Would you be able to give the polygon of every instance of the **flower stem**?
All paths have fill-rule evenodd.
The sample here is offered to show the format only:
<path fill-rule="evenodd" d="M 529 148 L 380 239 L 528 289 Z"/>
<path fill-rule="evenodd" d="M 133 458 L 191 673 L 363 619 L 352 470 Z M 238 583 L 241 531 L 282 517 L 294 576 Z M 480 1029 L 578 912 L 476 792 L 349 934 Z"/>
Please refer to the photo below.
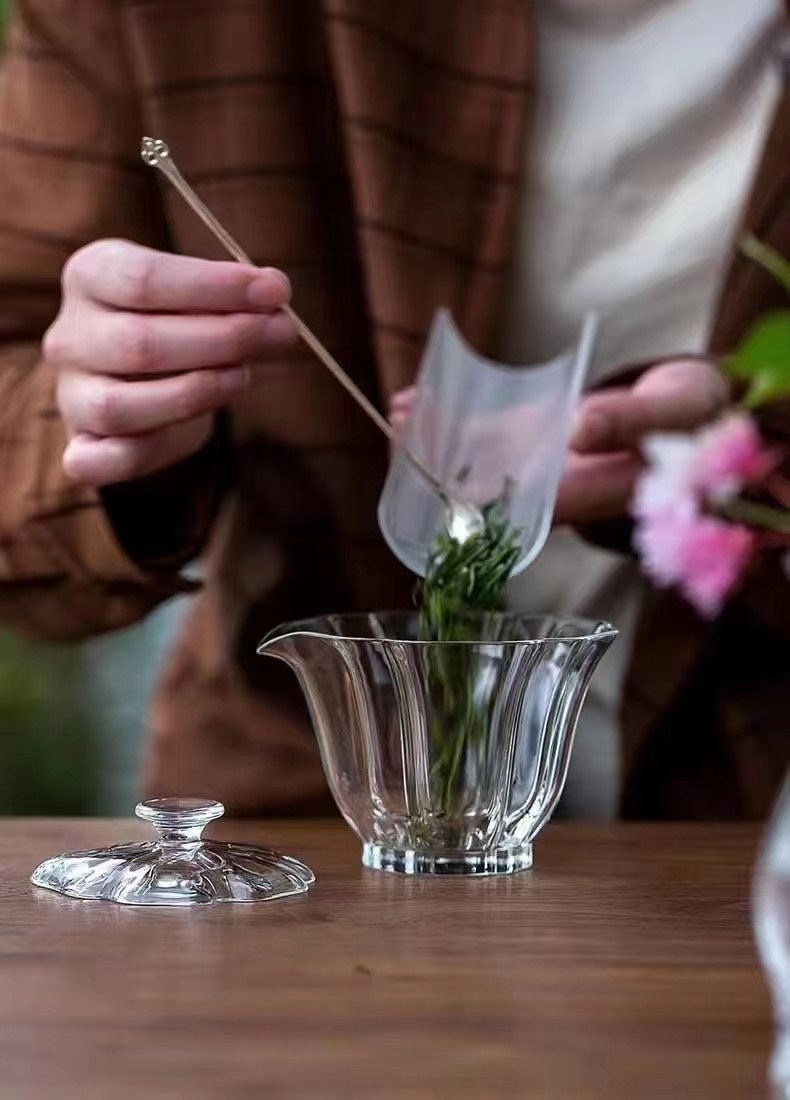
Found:
<path fill-rule="evenodd" d="M 779 472 L 774 472 L 767 477 L 765 481 L 765 489 L 785 508 L 790 509 L 790 480 L 784 477 Z"/>
<path fill-rule="evenodd" d="M 790 293 L 790 265 L 778 251 L 767 245 L 751 234 L 747 234 L 740 240 L 740 249 L 745 256 L 755 262 L 775 278 L 786 290 Z"/>
<path fill-rule="evenodd" d="M 741 499 L 735 499 L 719 506 L 717 510 L 723 517 L 751 526 L 763 528 L 776 532 L 790 534 L 790 512 L 781 510 L 768 505 Z"/>

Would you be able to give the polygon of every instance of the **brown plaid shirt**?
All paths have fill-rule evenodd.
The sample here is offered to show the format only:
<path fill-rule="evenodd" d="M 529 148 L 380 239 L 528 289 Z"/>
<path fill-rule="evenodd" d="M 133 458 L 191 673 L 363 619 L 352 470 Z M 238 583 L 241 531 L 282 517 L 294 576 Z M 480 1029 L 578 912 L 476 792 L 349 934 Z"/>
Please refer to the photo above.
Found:
<path fill-rule="evenodd" d="M 340 388 L 303 349 L 258 369 L 253 395 L 230 412 L 228 438 L 164 475 L 101 495 L 67 483 L 60 468 L 65 433 L 54 404 L 53 377 L 40 360 L 40 340 L 59 307 L 59 273 L 71 252 L 97 237 L 121 237 L 190 254 L 219 257 L 218 247 L 187 209 L 138 160 L 139 137 L 148 132 L 169 141 L 185 174 L 257 262 L 282 266 L 293 278 L 296 306 L 377 401 L 411 381 L 434 308 L 448 305 L 474 345 L 489 347 L 507 272 L 532 97 L 528 3 L 524 0 L 19 0 L 4 73 L 0 117 L 0 616 L 13 627 L 54 639 L 75 639 L 130 624 L 167 597 L 194 587 L 179 571 L 207 541 L 207 578 L 154 699 L 147 785 L 158 793 L 211 793 L 238 811 L 320 808 L 327 794 L 291 674 L 253 656 L 256 639 L 279 620 L 329 610 L 404 605 L 412 584 L 386 553 L 376 528 L 376 504 L 386 457 L 379 441 Z M 635 655 L 626 708 L 626 802 L 652 807 L 644 765 L 666 793 L 673 784 L 650 747 L 667 740 L 661 724 L 707 660 L 712 635 L 673 599 L 655 596 Z M 785 97 L 750 204 L 749 221 L 764 238 L 790 253 L 790 118 Z M 769 279 L 738 260 L 725 289 L 716 346 L 725 348 L 777 294 Z M 755 775 L 732 749 L 730 813 L 762 813 L 781 762 L 782 745 Z M 756 637 L 778 644 L 784 624 L 767 624 L 759 602 L 774 583 L 769 577 L 738 603 Z M 721 745 L 730 745 L 736 698 L 705 729 Z M 667 795 L 669 809 L 705 812 Z"/>

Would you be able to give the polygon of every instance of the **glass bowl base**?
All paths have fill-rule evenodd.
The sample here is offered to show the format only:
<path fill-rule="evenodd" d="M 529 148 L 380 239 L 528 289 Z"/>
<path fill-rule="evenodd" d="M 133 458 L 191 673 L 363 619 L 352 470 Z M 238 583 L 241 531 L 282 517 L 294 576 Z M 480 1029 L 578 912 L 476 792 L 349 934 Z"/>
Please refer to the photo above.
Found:
<path fill-rule="evenodd" d="M 368 868 L 411 875 L 425 874 L 438 875 L 470 875 L 487 876 L 511 874 L 530 869 L 533 861 L 532 845 L 528 843 L 513 847 L 502 847 L 483 850 L 424 850 L 391 848 L 372 842 L 366 842 L 363 847 L 362 864 Z"/>

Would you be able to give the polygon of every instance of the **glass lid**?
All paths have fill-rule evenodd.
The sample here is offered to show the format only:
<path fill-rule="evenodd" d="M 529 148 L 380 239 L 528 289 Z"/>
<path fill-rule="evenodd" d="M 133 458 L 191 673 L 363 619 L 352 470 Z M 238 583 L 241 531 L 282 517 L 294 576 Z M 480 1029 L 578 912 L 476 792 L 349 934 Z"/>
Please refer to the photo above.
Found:
<path fill-rule="evenodd" d="M 150 840 L 58 855 L 43 862 L 31 876 L 32 884 L 80 899 L 108 900 L 130 905 L 184 905 L 263 901 L 303 894 L 316 879 L 311 870 L 299 861 L 266 848 L 235 842 L 221 842 L 201 838 L 205 827 L 225 812 L 221 802 L 192 798 L 165 798 L 140 802 L 135 814 L 152 825 L 157 835 Z"/>

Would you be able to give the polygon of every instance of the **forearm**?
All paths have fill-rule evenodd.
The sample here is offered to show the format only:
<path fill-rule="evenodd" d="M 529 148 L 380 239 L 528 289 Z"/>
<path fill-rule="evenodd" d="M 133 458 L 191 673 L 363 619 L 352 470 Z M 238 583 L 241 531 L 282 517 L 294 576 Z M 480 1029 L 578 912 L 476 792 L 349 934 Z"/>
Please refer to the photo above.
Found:
<path fill-rule="evenodd" d="M 60 275 L 69 256 L 95 238 L 129 238 L 160 249 L 168 245 L 156 182 L 143 165 L 127 158 L 140 133 L 118 10 L 114 6 L 87 2 L 53 5 L 46 0 L 33 0 L 18 9 L 9 37 L 0 105 L 0 135 L 5 141 L 0 179 L 0 506 L 0 621 L 22 631 L 53 639 L 79 638 L 129 625 L 169 597 L 196 587 L 179 570 L 199 552 L 208 536 L 222 492 L 206 456 L 164 485 L 142 485 L 134 492 L 102 494 L 68 480 L 61 465 L 67 434 L 56 404 L 54 373 L 41 359 L 41 340 L 60 309 Z M 162 543 L 145 547 L 136 536 L 150 516 Z M 91 157 L 83 156 L 88 133 L 91 137 Z"/>

